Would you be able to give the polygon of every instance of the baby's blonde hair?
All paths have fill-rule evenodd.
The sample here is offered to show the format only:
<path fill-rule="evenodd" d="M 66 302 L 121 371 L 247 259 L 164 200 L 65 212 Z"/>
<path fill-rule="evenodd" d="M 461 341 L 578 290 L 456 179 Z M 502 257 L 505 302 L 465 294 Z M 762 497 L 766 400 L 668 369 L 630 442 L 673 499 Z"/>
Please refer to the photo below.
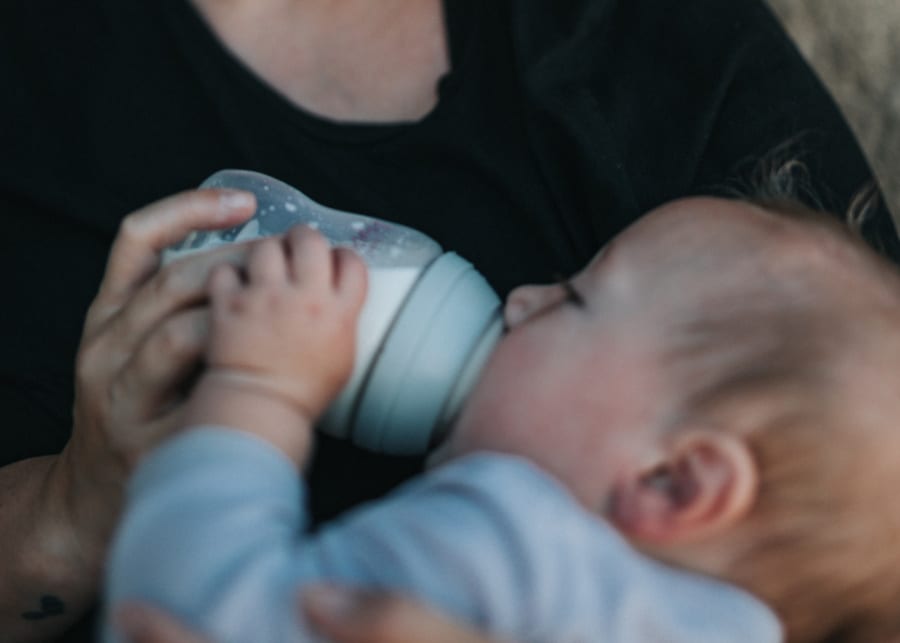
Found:
<path fill-rule="evenodd" d="M 751 538 L 727 578 L 758 594 L 777 611 L 787 627 L 788 641 L 884 641 L 900 632 L 900 512 L 891 508 L 900 483 L 900 425 L 900 379 L 900 271 L 876 253 L 855 234 L 872 202 L 859 199 L 848 222 L 806 207 L 789 196 L 790 184 L 783 175 L 797 170 L 794 162 L 778 167 L 762 197 L 750 200 L 771 216 L 769 233 L 755 241 L 743 237 L 722 263 L 735 266 L 733 278 L 717 273 L 730 287 L 712 289 L 693 314 L 671 321 L 667 351 L 679 382 L 691 382 L 683 400 L 685 413 L 713 419 L 729 412 L 728 426 L 745 424 L 748 405 L 766 410 L 755 415 L 746 439 L 756 459 L 760 478 L 758 498 L 745 524 Z"/>

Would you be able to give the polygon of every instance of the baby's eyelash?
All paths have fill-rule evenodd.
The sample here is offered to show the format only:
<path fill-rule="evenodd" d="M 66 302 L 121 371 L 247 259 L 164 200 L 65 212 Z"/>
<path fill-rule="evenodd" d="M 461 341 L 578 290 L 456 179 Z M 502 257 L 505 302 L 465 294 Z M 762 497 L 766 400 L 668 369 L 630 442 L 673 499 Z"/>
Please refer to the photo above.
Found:
<path fill-rule="evenodd" d="M 582 296 L 574 287 L 570 279 L 558 274 L 554 276 L 557 282 L 563 289 L 566 295 L 566 300 L 578 307 L 582 308 L 586 306 L 585 300 Z"/>

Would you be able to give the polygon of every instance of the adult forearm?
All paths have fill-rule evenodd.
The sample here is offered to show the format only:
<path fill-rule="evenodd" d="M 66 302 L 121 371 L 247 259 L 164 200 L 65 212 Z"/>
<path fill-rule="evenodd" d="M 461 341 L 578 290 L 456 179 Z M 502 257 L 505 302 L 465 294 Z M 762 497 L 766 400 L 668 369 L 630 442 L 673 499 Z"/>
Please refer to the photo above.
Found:
<path fill-rule="evenodd" d="M 80 533 L 67 500 L 68 473 L 60 456 L 48 456 L 25 460 L 0 468 L 0 547 L 3 561 L 0 576 L 0 641 L 38 641 L 50 639 L 64 631 L 82 616 L 96 596 L 108 534 L 106 528 Z M 91 516 L 82 516 L 87 523 Z"/>

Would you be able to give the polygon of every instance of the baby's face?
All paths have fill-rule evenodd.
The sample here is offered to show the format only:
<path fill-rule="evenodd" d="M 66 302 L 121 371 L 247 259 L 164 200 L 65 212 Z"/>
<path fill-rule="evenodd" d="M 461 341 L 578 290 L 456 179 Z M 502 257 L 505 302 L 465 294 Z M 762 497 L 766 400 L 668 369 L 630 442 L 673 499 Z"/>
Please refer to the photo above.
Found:
<path fill-rule="evenodd" d="M 633 473 L 658 438 L 667 413 L 672 413 L 676 383 L 666 379 L 659 349 L 665 339 L 666 320 L 686 307 L 699 305 L 697 276 L 710 270 L 710 258 L 702 255 L 703 239 L 714 245 L 761 217 L 757 208 L 743 203 L 707 198 L 677 201 L 650 212 L 608 244 L 585 268 L 571 278 L 569 285 L 525 286 L 514 290 L 507 299 L 504 314 L 509 329 L 492 356 L 446 444 L 433 456 L 433 463 L 480 449 L 522 454 L 558 476 L 586 505 L 600 508 L 616 478 Z M 696 270 L 673 269 L 685 265 L 698 265 Z"/>

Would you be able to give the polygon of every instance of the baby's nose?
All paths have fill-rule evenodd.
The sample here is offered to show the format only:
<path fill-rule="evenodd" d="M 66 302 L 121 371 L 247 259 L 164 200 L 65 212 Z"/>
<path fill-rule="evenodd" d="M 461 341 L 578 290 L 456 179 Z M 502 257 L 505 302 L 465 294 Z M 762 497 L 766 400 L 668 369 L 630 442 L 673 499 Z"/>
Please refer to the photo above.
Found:
<path fill-rule="evenodd" d="M 511 329 L 519 325 L 542 310 L 562 299 L 565 295 L 563 289 L 557 284 L 551 285 L 529 285 L 517 287 L 508 294 L 504 307 L 503 315 L 506 328 Z"/>

